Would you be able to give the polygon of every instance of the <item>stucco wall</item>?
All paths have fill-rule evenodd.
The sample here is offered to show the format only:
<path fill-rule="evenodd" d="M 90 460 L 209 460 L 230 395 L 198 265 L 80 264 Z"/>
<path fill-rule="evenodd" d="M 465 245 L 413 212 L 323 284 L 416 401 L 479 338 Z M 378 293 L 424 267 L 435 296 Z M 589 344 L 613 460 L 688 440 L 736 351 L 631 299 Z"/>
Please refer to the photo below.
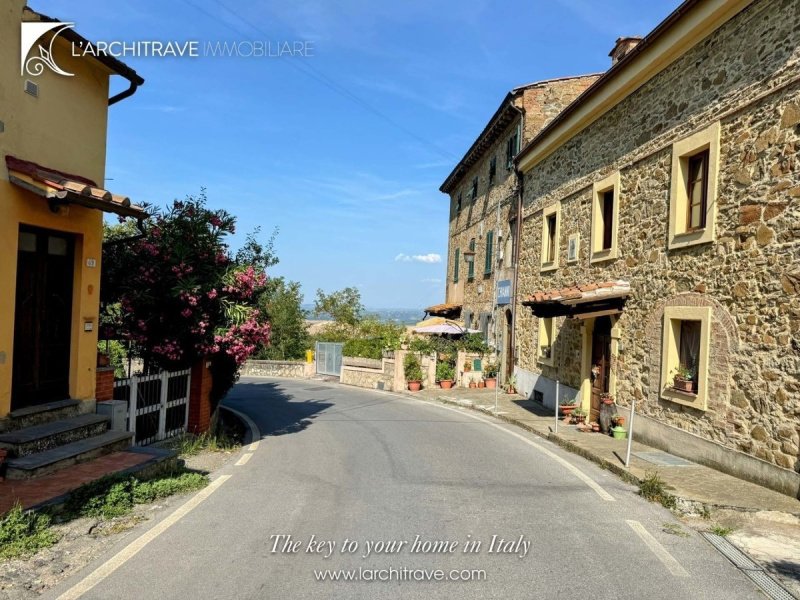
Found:
<path fill-rule="evenodd" d="M 310 377 L 315 373 L 314 363 L 308 363 L 304 361 L 257 360 L 247 360 L 242 368 L 239 375 L 244 376 L 279 377 L 292 378 L 305 378 Z"/>

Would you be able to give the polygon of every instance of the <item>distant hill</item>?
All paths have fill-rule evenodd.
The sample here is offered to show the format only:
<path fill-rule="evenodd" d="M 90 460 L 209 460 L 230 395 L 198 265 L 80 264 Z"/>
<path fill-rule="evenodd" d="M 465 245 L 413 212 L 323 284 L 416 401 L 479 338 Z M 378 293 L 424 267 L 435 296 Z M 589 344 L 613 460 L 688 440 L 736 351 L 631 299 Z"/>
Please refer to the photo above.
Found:
<path fill-rule="evenodd" d="M 367 314 L 376 316 L 380 319 L 386 321 L 391 321 L 405 325 L 414 324 L 423 319 L 424 315 L 423 309 L 393 308 L 385 308 L 381 309 L 367 308 Z M 315 320 L 322 321 L 327 321 L 331 320 L 330 316 L 325 314 L 317 315 L 313 314 L 314 304 L 305 304 L 300 307 L 309 312 L 310 317 Z"/>

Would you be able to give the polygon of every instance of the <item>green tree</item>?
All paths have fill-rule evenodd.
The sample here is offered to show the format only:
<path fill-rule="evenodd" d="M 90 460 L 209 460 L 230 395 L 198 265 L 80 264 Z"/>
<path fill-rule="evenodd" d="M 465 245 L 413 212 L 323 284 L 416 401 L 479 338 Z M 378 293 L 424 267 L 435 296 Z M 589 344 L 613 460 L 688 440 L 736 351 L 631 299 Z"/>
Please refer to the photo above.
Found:
<path fill-rule="evenodd" d="M 363 318 L 365 309 L 361 301 L 360 293 L 357 288 L 351 287 L 346 288 L 326 294 L 320 289 L 317 290 L 317 294 L 314 311 L 315 315 L 329 314 L 336 323 L 355 328 Z"/>
<path fill-rule="evenodd" d="M 256 358 L 272 360 L 289 360 L 303 358 L 306 350 L 312 346 L 305 321 L 307 314 L 301 307 L 302 295 L 300 283 L 293 281 L 287 281 L 282 277 L 268 279 L 264 290 L 258 298 L 258 307 L 271 324 L 270 345 L 261 346 L 256 354 Z"/>

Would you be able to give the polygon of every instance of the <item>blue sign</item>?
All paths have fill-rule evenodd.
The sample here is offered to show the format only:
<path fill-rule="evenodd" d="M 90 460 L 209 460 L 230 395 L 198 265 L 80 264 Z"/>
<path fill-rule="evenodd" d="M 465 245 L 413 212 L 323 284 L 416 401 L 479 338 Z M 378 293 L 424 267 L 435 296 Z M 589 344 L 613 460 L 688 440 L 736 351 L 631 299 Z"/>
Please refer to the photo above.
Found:
<path fill-rule="evenodd" d="M 502 280 L 497 282 L 497 305 L 507 305 L 511 303 L 512 285 L 511 280 Z"/>

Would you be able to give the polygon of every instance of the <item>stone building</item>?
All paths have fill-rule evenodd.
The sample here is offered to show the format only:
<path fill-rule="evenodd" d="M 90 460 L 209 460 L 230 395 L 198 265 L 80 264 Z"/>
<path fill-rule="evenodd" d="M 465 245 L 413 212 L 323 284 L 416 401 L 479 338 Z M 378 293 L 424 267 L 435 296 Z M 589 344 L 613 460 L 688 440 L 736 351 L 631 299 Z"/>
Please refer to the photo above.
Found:
<path fill-rule="evenodd" d="M 514 158 L 521 146 L 525 144 L 596 79 L 598 74 L 542 81 L 518 87 L 509 92 L 482 132 L 440 187 L 440 191 L 450 195 L 450 206 L 446 303 L 426 308 L 428 314 L 447 317 L 462 317 L 465 327 L 480 330 L 490 344 L 497 348 L 500 360 L 501 373 L 509 373 L 513 365 L 513 305 L 515 239 L 518 235 L 517 215 L 520 196 Z"/>
<path fill-rule="evenodd" d="M 615 64 L 521 150 L 515 162 L 523 177 L 523 209 L 516 303 L 517 380 L 519 390 L 553 407 L 556 379 L 563 397 L 574 397 L 597 418 L 601 393 L 610 393 L 623 408 L 636 400 L 636 435 L 641 441 L 797 497 L 800 484 L 798 449 L 800 422 L 800 4 L 795 0 L 688 0 L 643 39 L 624 38 L 624 52 L 612 52 Z M 472 217 L 451 211 L 451 249 L 465 245 L 464 227 Z M 463 289 L 464 306 L 474 301 L 470 291 Z M 461 296 L 448 286 L 448 297 L 459 303 Z M 469 182 L 473 168 L 458 181 Z"/>

